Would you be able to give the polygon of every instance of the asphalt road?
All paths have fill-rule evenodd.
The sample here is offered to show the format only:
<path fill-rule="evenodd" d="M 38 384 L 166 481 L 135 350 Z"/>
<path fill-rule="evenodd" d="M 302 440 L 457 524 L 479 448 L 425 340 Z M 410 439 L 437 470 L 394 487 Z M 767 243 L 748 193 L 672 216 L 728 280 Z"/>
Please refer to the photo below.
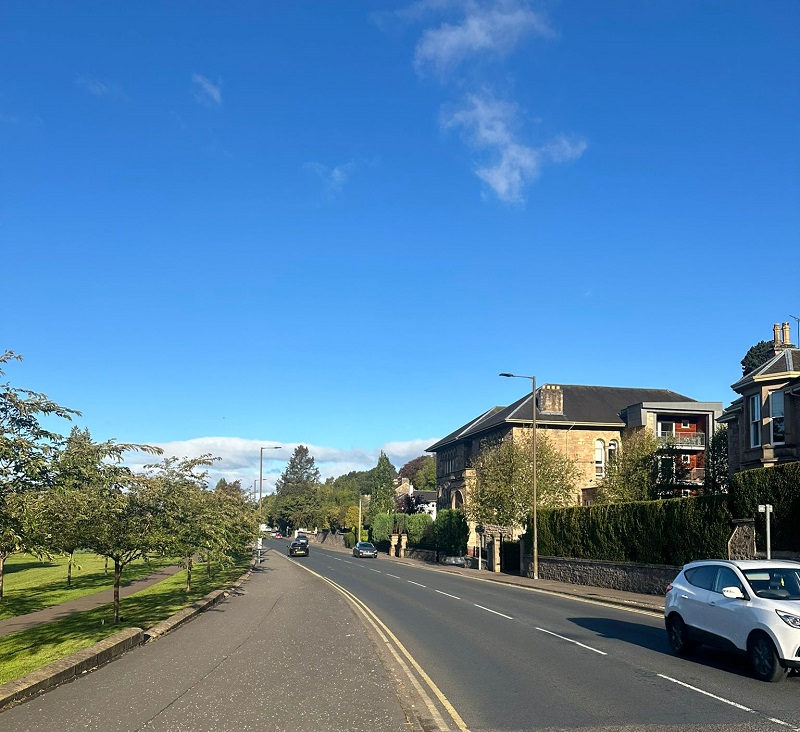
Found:
<path fill-rule="evenodd" d="M 172 634 L 131 652 L 101 669 L 0 714 L 2 732 L 101 730 L 105 732 L 193 732 L 247 730 L 319 730 L 353 732 L 493 732 L 577 730 L 585 732 L 732 732 L 800 729 L 800 677 L 770 685 L 752 679 L 745 661 L 708 652 L 684 660 L 669 653 L 660 616 L 478 580 L 474 571 L 458 574 L 388 557 L 361 559 L 312 545 L 309 558 L 288 559 L 285 540 L 276 541 L 242 591 Z"/>
<path fill-rule="evenodd" d="M 331 579 L 364 601 L 388 626 L 439 687 L 471 731 L 567 729 L 594 730 L 759 730 L 800 729 L 800 677 L 792 677 L 777 685 L 752 680 L 746 660 L 705 650 L 688 659 L 674 657 L 669 649 L 660 616 L 565 598 L 474 579 L 474 571 L 461 576 L 382 556 L 377 559 L 359 559 L 312 545 L 310 557 L 293 560 Z M 272 542 L 283 549 L 286 542 Z"/>

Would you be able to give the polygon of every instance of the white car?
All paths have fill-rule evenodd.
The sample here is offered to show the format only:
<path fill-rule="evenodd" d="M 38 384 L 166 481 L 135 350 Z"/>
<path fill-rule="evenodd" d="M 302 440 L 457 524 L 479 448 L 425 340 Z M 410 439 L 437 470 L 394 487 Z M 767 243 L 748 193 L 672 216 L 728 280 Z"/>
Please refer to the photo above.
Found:
<path fill-rule="evenodd" d="M 800 562 L 761 560 L 736 561 L 730 560 L 704 560 L 688 563 L 667 588 L 665 602 L 665 621 L 669 642 L 675 654 L 687 654 L 694 645 L 703 644 L 749 654 L 755 677 L 765 681 L 778 681 L 784 678 L 790 669 L 800 669 Z"/>

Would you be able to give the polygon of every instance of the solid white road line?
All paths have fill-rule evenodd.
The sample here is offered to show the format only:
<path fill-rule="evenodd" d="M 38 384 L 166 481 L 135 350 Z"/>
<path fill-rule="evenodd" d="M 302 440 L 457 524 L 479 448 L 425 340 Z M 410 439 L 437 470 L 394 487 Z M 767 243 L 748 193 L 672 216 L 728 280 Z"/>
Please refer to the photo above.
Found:
<path fill-rule="evenodd" d="M 536 629 L 544 633 L 549 634 L 563 640 L 574 644 L 599 654 L 602 655 L 607 655 L 607 653 L 569 638 L 558 634 L 548 630 L 542 628 L 536 627 Z"/>

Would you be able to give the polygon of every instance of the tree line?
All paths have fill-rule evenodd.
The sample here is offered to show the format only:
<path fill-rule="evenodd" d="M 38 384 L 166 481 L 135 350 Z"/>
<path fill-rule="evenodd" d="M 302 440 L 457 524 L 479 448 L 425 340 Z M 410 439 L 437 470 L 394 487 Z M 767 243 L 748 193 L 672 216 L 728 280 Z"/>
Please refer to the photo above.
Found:
<path fill-rule="evenodd" d="M 187 593 L 191 589 L 193 558 L 203 556 L 209 572 L 234 560 L 258 532 L 258 516 L 254 506 L 249 503 L 238 482 L 219 481 L 214 490 L 209 490 L 207 468 L 217 459 L 208 454 L 195 458 L 166 457 L 137 473 L 122 464 L 125 452 L 140 452 L 161 457 L 162 449 L 147 445 L 94 441 L 88 429 L 73 427 L 67 438 L 43 425 L 57 418 L 70 420 L 81 412 L 60 406 L 42 394 L 3 383 L 0 389 L 0 595 L 2 601 L 5 560 L 14 553 L 25 552 L 44 557 L 59 553 L 68 556 L 67 583 L 71 582 L 74 553 L 78 550 L 91 550 L 114 564 L 114 623 L 119 621 L 119 591 L 123 569 L 138 558 L 156 554 L 182 558 L 187 570 Z M 0 354 L 0 377 L 5 375 L 5 364 L 22 358 L 10 351 Z"/>

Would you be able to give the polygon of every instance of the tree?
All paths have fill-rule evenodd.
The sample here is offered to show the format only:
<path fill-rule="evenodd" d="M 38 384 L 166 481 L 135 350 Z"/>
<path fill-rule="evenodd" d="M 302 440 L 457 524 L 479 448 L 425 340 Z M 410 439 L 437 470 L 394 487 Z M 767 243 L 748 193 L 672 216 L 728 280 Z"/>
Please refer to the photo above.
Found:
<path fill-rule="evenodd" d="M 767 341 L 760 341 L 751 347 L 747 352 L 741 362 L 743 376 L 749 373 L 765 363 L 774 356 L 773 344 Z"/>
<path fill-rule="evenodd" d="M 387 514 L 395 510 L 395 484 L 396 470 L 389 460 L 385 453 L 381 451 L 376 467 L 372 471 L 372 499 L 370 505 L 370 511 L 372 516 L 379 514 Z"/>
<path fill-rule="evenodd" d="M 47 522 L 50 548 L 68 555 L 67 584 L 71 586 L 71 581 L 75 550 L 82 547 L 93 522 L 88 494 L 92 491 L 112 491 L 119 488 L 131 474 L 127 467 L 120 465 L 125 452 L 138 451 L 154 454 L 162 454 L 162 449 L 153 446 L 127 443 L 117 443 L 114 439 L 99 443 L 94 442 L 88 429 L 81 430 L 75 425 L 66 440 L 62 451 L 56 455 L 54 462 L 54 485 L 43 497 Z"/>
<path fill-rule="evenodd" d="M 315 464 L 314 459 L 304 445 L 298 445 L 294 451 L 283 473 L 276 482 L 276 493 L 280 496 L 284 496 L 307 493 L 320 482 L 320 473 Z"/>
<path fill-rule="evenodd" d="M 658 498 L 659 488 L 659 444 L 655 436 L 647 430 L 635 430 L 623 438 L 614 458 L 608 465 L 604 476 L 598 483 L 597 503 L 611 503 L 652 500 Z"/>
<path fill-rule="evenodd" d="M 523 526 L 531 512 L 533 503 L 532 478 L 532 453 L 529 433 L 514 438 L 484 445 L 472 465 L 475 472 L 475 482 L 471 485 L 466 509 L 469 518 L 476 522 L 518 527 Z M 575 493 L 578 476 L 578 469 L 575 462 L 552 445 L 546 434 L 537 430 L 536 444 L 537 450 L 537 506 L 543 508 L 566 507 L 575 503 Z"/>
<path fill-rule="evenodd" d="M 28 501 L 14 498 L 25 492 L 48 489 L 53 483 L 52 461 L 62 443 L 62 436 L 43 427 L 40 423 L 41 418 L 59 417 L 69 420 L 80 412 L 60 406 L 43 394 L 13 387 L 7 382 L 0 386 L 0 601 L 3 596 L 4 561 L 12 554 L 19 551 L 41 552 L 40 535 L 33 536 Z M 13 360 L 23 360 L 11 351 L 6 351 L 0 355 L 0 376 L 6 374 L 2 366 Z"/>
<path fill-rule="evenodd" d="M 416 491 L 435 491 L 437 486 L 436 479 L 436 462 L 434 456 L 425 456 L 419 468 L 414 474 L 412 482 Z"/>
<path fill-rule="evenodd" d="M 407 479 L 413 483 L 416 474 L 422 467 L 426 460 L 432 459 L 432 456 L 428 456 L 422 455 L 409 461 L 400 468 L 398 472 L 398 477 L 402 479 Z"/>
<path fill-rule="evenodd" d="M 460 510 L 454 509 L 445 509 L 438 512 L 436 519 L 433 524 L 433 530 L 437 545 L 446 556 L 463 556 L 466 552 L 469 530 L 466 518 Z"/>
<path fill-rule="evenodd" d="M 715 431 L 710 439 L 706 455 L 704 481 L 705 490 L 709 493 L 727 493 L 729 485 L 728 444 L 728 425 L 722 425 Z"/>

